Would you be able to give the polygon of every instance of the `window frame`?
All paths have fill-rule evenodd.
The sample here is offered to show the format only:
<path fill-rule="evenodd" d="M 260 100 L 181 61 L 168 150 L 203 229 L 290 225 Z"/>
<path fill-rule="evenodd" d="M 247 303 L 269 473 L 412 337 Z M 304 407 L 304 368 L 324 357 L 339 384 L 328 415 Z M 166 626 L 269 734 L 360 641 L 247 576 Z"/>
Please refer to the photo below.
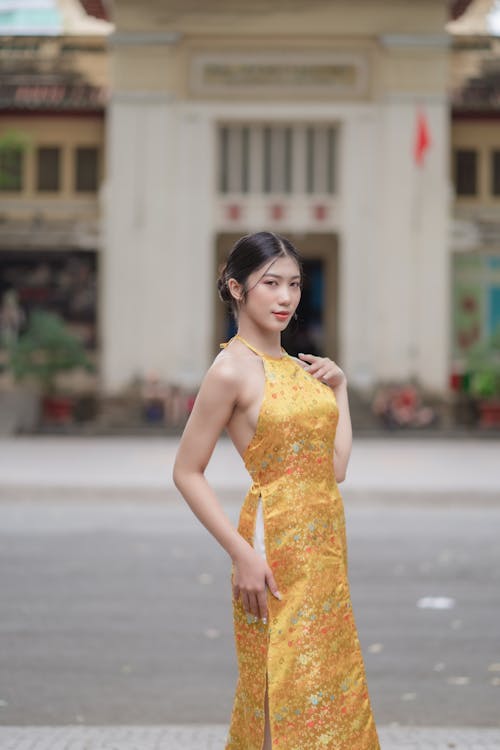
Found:
<path fill-rule="evenodd" d="M 76 145 L 73 150 L 73 166 L 74 170 L 73 177 L 73 189 L 76 194 L 95 194 L 99 191 L 100 177 L 100 149 L 98 145 L 93 145 L 86 144 L 82 145 Z M 78 159 L 79 155 L 83 151 L 91 151 L 95 153 L 95 187 L 89 188 L 83 188 L 78 186 L 79 168 L 79 163 Z"/>
<path fill-rule="evenodd" d="M 455 189 L 455 194 L 457 199 L 478 198 L 480 185 L 480 153 L 478 149 L 473 147 L 454 147 L 453 152 L 453 177 Z M 472 173 L 472 189 L 464 190 L 459 181 L 460 177 L 461 169 L 463 170 L 465 165 L 459 165 L 460 158 L 466 156 L 473 157 L 474 165 Z"/>
<path fill-rule="evenodd" d="M 39 144 L 36 148 L 36 162 L 35 185 L 35 189 L 37 193 L 60 193 L 62 189 L 63 157 L 63 147 L 59 144 L 54 145 L 44 144 Z M 57 187 L 45 187 L 41 185 L 41 178 L 42 174 L 40 158 L 43 151 L 48 152 L 54 152 L 57 156 L 56 179 Z"/>

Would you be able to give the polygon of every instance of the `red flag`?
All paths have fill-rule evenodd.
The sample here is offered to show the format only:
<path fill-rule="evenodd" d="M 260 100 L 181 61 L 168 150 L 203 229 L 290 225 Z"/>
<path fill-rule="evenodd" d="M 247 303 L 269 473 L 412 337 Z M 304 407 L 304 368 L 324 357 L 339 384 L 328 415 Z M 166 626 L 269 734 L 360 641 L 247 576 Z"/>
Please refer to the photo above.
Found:
<path fill-rule="evenodd" d="M 429 130 L 426 117 L 420 110 L 417 115 L 417 118 L 414 147 L 414 153 L 415 163 L 419 166 L 423 164 L 425 154 L 431 143 Z"/>

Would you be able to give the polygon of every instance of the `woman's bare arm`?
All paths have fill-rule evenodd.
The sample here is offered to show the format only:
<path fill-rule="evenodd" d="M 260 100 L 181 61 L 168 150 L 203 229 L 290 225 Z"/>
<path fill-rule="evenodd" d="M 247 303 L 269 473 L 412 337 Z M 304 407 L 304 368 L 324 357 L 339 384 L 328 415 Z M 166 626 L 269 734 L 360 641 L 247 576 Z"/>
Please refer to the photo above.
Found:
<path fill-rule="evenodd" d="M 266 583 L 275 597 L 281 598 L 270 567 L 241 535 L 224 512 L 213 490 L 205 478 L 204 473 L 218 438 L 229 420 L 237 402 L 239 375 L 231 361 L 220 361 L 214 363 L 205 376 L 181 439 L 174 464 L 173 475 L 174 483 L 196 516 L 227 552 L 233 560 L 235 572 L 233 583 L 233 592 L 236 599 L 240 596 L 246 611 L 264 619 L 267 615 Z"/>
<path fill-rule="evenodd" d="M 345 479 L 352 448 L 352 427 L 348 399 L 347 382 L 345 379 L 333 388 L 339 412 L 339 417 L 336 430 L 334 449 L 334 465 L 336 482 L 340 483 Z"/>
<path fill-rule="evenodd" d="M 237 374 L 230 362 L 215 362 L 208 371 L 201 386 L 179 444 L 173 470 L 173 481 L 197 517 L 233 559 L 234 559 L 247 543 L 237 531 L 221 507 L 213 490 L 203 474 L 212 454 L 216 443 L 229 419 L 235 406 L 238 391 Z"/>

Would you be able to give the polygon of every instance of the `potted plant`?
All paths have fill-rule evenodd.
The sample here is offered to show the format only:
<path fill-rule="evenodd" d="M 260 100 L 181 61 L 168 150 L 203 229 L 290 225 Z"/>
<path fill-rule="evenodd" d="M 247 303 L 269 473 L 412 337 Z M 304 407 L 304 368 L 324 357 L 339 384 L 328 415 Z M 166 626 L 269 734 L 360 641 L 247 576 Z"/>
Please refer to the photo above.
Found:
<path fill-rule="evenodd" d="M 58 314 L 41 310 L 34 310 L 30 315 L 26 329 L 9 348 L 11 371 L 16 382 L 34 382 L 38 387 L 42 402 L 42 415 L 46 422 L 69 423 L 72 418 L 73 398 L 57 389 L 57 374 L 82 367 L 89 371 L 93 371 L 94 367 L 87 355 L 83 344 L 80 339 L 71 332 Z"/>
<path fill-rule="evenodd" d="M 479 426 L 484 427 L 500 426 L 500 325 L 496 330 L 487 340 L 476 345 L 469 350 L 466 367 L 469 393 L 476 399 L 479 412 Z"/>

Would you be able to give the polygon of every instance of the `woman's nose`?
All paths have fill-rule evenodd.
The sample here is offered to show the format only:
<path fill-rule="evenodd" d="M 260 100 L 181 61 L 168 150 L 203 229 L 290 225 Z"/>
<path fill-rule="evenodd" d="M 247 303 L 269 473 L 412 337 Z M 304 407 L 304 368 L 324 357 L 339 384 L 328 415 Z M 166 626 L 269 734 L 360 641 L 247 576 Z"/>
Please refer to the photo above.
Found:
<path fill-rule="evenodd" d="M 283 303 L 291 301 L 290 300 L 290 291 L 288 287 L 289 286 L 285 286 L 280 288 L 279 300 Z"/>

